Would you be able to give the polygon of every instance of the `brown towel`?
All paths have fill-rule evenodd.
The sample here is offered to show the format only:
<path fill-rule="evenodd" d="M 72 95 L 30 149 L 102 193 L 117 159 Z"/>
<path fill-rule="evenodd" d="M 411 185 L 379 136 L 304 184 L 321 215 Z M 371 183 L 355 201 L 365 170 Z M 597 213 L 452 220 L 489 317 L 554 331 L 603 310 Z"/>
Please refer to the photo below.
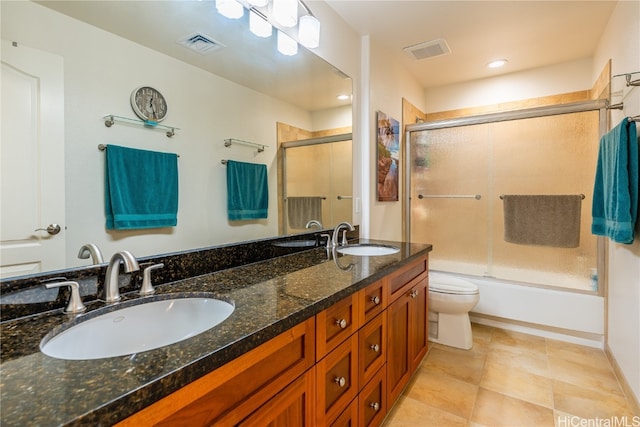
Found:
<path fill-rule="evenodd" d="M 304 229 L 308 221 L 313 220 L 322 221 L 322 197 L 317 197 L 310 196 L 306 197 L 287 197 L 288 210 L 287 210 L 289 226 L 294 229 Z"/>
<path fill-rule="evenodd" d="M 570 248 L 578 247 L 580 239 L 581 207 L 582 195 L 503 195 L 504 219 L 504 238 L 506 242 L 518 244 Z"/>

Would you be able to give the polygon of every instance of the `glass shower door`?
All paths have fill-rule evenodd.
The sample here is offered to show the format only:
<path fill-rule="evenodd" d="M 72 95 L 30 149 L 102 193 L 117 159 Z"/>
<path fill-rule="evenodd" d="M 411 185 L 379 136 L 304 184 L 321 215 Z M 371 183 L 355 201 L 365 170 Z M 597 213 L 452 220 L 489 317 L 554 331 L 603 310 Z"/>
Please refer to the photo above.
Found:
<path fill-rule="evenodd" d="M 411 237 L 412 241 L 432 243 L 434 248 L 429 260 L 433 269 L 549 286 L 585 290 L 592 290 L 591 276 L 597 265 L 597 238 L 590 233 L 590 212 L 599 138 L 599 111 L 582 112 L 412 132 L 410 144 L 410 184 L 411 188 L 410 211 Z M 577 248 L 564 248 L 516 244 L 505 241 L 503 200 L 499 197 L 505 194 L 532 195 L 585 195 L 580 208 L 580 242 Z"/>

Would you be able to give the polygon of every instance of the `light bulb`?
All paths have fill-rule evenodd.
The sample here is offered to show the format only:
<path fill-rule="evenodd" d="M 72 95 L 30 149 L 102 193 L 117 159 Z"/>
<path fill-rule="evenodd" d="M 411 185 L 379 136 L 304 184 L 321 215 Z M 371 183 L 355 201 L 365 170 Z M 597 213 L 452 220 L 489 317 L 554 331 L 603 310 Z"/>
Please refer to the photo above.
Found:
<path fill-rule="evenodd" d="M 257 36 L 266 38 L 272 36 L 272 25 L 262 16 L 259 13 L 252 9 L 249 14 L 250 15 L 249 26 L 251 32 Z"/>
<path fill-rule="evenodd" d="M 298 0 L 273 0 L 273 7 L 272 11 L 275 19 L 278 23 L 284 27 L 292 27 L 297 24 L 298 14 Z"/>
<path fill-rule="evenodd" d="M 318 19 L 311 15 L 305 15 L 300 18 L 299 27 L 299 31 L 298 36 L 300 43 L 304 46 L 308 48 L 316 48 L 319 46 L 320 28 L 320 23 Z"/>
<path fill-rule="evenodd" d="M 297 54 L 298 49 L 298 45 L 296 41 L 282 31 L 278 30 L 277 35 L 277 47 L 278 51 L 284 55 L 288 56 L 292 56 Z"/>
<path fill-rule="evenodd" d="M 244 12 L 244 7 L 238 1 L 234 0 L 216 0 L 216 8 L 219 13 L 224 16 L 231 19 L 237 19 L 242 17 Z"/>

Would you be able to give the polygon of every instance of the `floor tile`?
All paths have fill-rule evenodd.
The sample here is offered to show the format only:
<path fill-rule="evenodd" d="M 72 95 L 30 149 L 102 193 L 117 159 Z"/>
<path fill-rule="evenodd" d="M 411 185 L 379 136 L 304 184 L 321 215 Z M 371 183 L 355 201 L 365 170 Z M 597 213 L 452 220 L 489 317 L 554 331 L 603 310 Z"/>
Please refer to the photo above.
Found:
<path fill-rule="evenodd" d="M 546 354 L 535 352 L 524 352 L 512 347 L 493 347 L 491 352 L 487 353 L 487 363 L 498 364 L 503 365 L 505 369 L 510 368 L 516 368 L 536 375 L 549 377 L 549 367 L 548 358 Z"/>
<path fill-rule="evenodd" d="M 533 352 L 542 354 L 546 354 L 546 343 L 545 338 L 530 335 L 518 332 L 494 328 L 490 345 L 492 349 L 495 348 L 504 348 L 516 352 L 528 353 Z"/>
<path fill-rule="evenodd" d="M 384 427 L 455 427 L 459 426 L 480 427 L 528 427 L 570 427 L 580 425 L 594 425 L 599 419 L 602 425 L 633 425 L 636 420 L 608 361 L 602 350 L 472 323 L 475 345 L 468 351 L 433 343 L 420 368 L 385 421 Z"/>
<path fill-rule="evenodd" d="M 603 350 L 555 340 L 547 339 L 547 354 L 550 356 L 591 367 L 595 367 L 599 369 L 611 370 L 610 364 Z"/>
<path fill-rule="evenodd" d="M 611 368 L 605 368 L 585 365 L 564 359 L 549 356 L 550 377 L 554 379 L 599 392 L 606 392 L 618 395 L 623 397 L 623 392 L 616 377 Z"/>
<path fill-rule="evenodd" d="M 430 406 L 422 402 L 410 397 L 402 397 L 388 416 L 384 424 L 385 427 L 415 427 L 420 426 L 459 427 L 465 427 L 468 425 L 465 418 L 459 417 Z"/>
<path fill-rule="evenodd" d="M 423 367 L 416 374 L 414 379 L 405 392 L 407 396 L 411 397 L 430 406 L 449 413 L 453 415 L 467 419 L 471 416 L 478 388 L 476 385 L 463 381 L 439 371 Z"/>
<path fill-rule="evenodd" d="M 550 408 L 553 408 L 553 399 L 552 382 L 548 377 L 533 374 L 520 368 L 504 364 L 499 361 L 486 363 L 480 386 L 486 389 L 501 393 L 505 395 Z"/>
<path fill-rule="evenodd" d="M 631 408 L 628 404 L 624 396 L 603 391 L 599 391 L 568 383 L 561 381 L 553 380 L 554 405 L 556 410 L 579 417 L 586 419 L 621 417 L 626 416 L 631 419 L 633 415 Z"/>
<path fill-rule="evenodd" d="M 496 427 L 502 426 L 509 427 L 517 426 L 522 427 L 527 427 L 554 426 L 554 415 L 552 409 L 537 405 L 517 399 L 492 391 L 480 388 L 478 394 L 471 421 L 480 425 Z"/>
<path fill-rule="evenodd" d="M 426 359 L 422 364 L 422 368 L 443 373 L 460 380 L 473 384 L 478 385 L 482 376 L 486 356 L 483 354 L 479 354 L 467 351 L 457 351 L 450 349 L 444 349 L 439 347 L 431 349 Z"/>

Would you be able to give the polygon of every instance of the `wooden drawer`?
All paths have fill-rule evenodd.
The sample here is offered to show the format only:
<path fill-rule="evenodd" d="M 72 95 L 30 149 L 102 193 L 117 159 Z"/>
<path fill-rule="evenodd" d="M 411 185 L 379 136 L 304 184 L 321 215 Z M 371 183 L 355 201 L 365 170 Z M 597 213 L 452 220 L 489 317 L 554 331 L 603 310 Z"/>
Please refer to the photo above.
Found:
<path fill-rule="evenodd" d="M 347 338 L 357 331 L 360 326 L 358 306 L 358 293 L 355 293 L 316 315 L 316 360 L 318 361 L 334 349 Z"/>
<path fill-rule="evenodd" d="M 386 280 L 379 280 L 360 291 L 360 307 L 363 314 L 362 321 L 361 323 L 364 324 L 382 312 L 387 306 L 388 296 L 386 290 Z"/>
<path fill-rule="evenodd" d="M 195 381 L 122 421 L 118 426 L 162 425 L 171 426 L 179 425 L 200 426 L 236 424 L 257 409 L 311 367 L 314 365 L 315 319 L 311 318 Z"/>
<path fill-rule="evenodd" d="M 284 427 L 294 426 L 305 427 L 315 427 L 314 413 L 315 397 L 315 370 L 311 369 L 304 374 L 271 399 L 264 405 L 238 425 L 242 427 L 263 427 L 261 426 Z"/>
<path fill-rule="evenodd" d="M 409 283 L 422 276 L 426 277 L 428 273 L 428 259 L 426 256 L 418 259 L 403 267 L 386 277 L 387 282 L 389 299 L 389 304 L 404 294 L 408 287 L 412 287 Z"/>
<path fill-rule="evenodd" d="M 317 413 L 317 426 L 323 426 L 330 425 L 343 411 L 358 393 L 358 381 L 357 377 L 358 363 L 358 335 L 354 334 L 330 353 L 316 365 L 317 381 L 318 388 L 316 409 Z"/>
<path fill-rule="evenodd" d="M 366 383 L 370 381 L 373 376 L 382 366 L 386 362 L 387 344 L 387 311 L 385 310 L 360 329 L 359 334 L 359 379 L 360 389 L 362 389 Z"/>
<path fill-rule="evenodd" d="M 358 411 L 359 405 L 356 397 L 343 412 L 339 416 L 332 424 L 331 422 L 331 427 L 356 427 L 358 420 Z"/>
<path fill-rule="evenodd" d="M 386 388 L 386 364 L 380 369 L 369 383 L 368 382 L 360 393 L 358 398 L 359 402 L 359 425 L 365 427 L 380 426 L 385 418 L 388 408 Z"/>

